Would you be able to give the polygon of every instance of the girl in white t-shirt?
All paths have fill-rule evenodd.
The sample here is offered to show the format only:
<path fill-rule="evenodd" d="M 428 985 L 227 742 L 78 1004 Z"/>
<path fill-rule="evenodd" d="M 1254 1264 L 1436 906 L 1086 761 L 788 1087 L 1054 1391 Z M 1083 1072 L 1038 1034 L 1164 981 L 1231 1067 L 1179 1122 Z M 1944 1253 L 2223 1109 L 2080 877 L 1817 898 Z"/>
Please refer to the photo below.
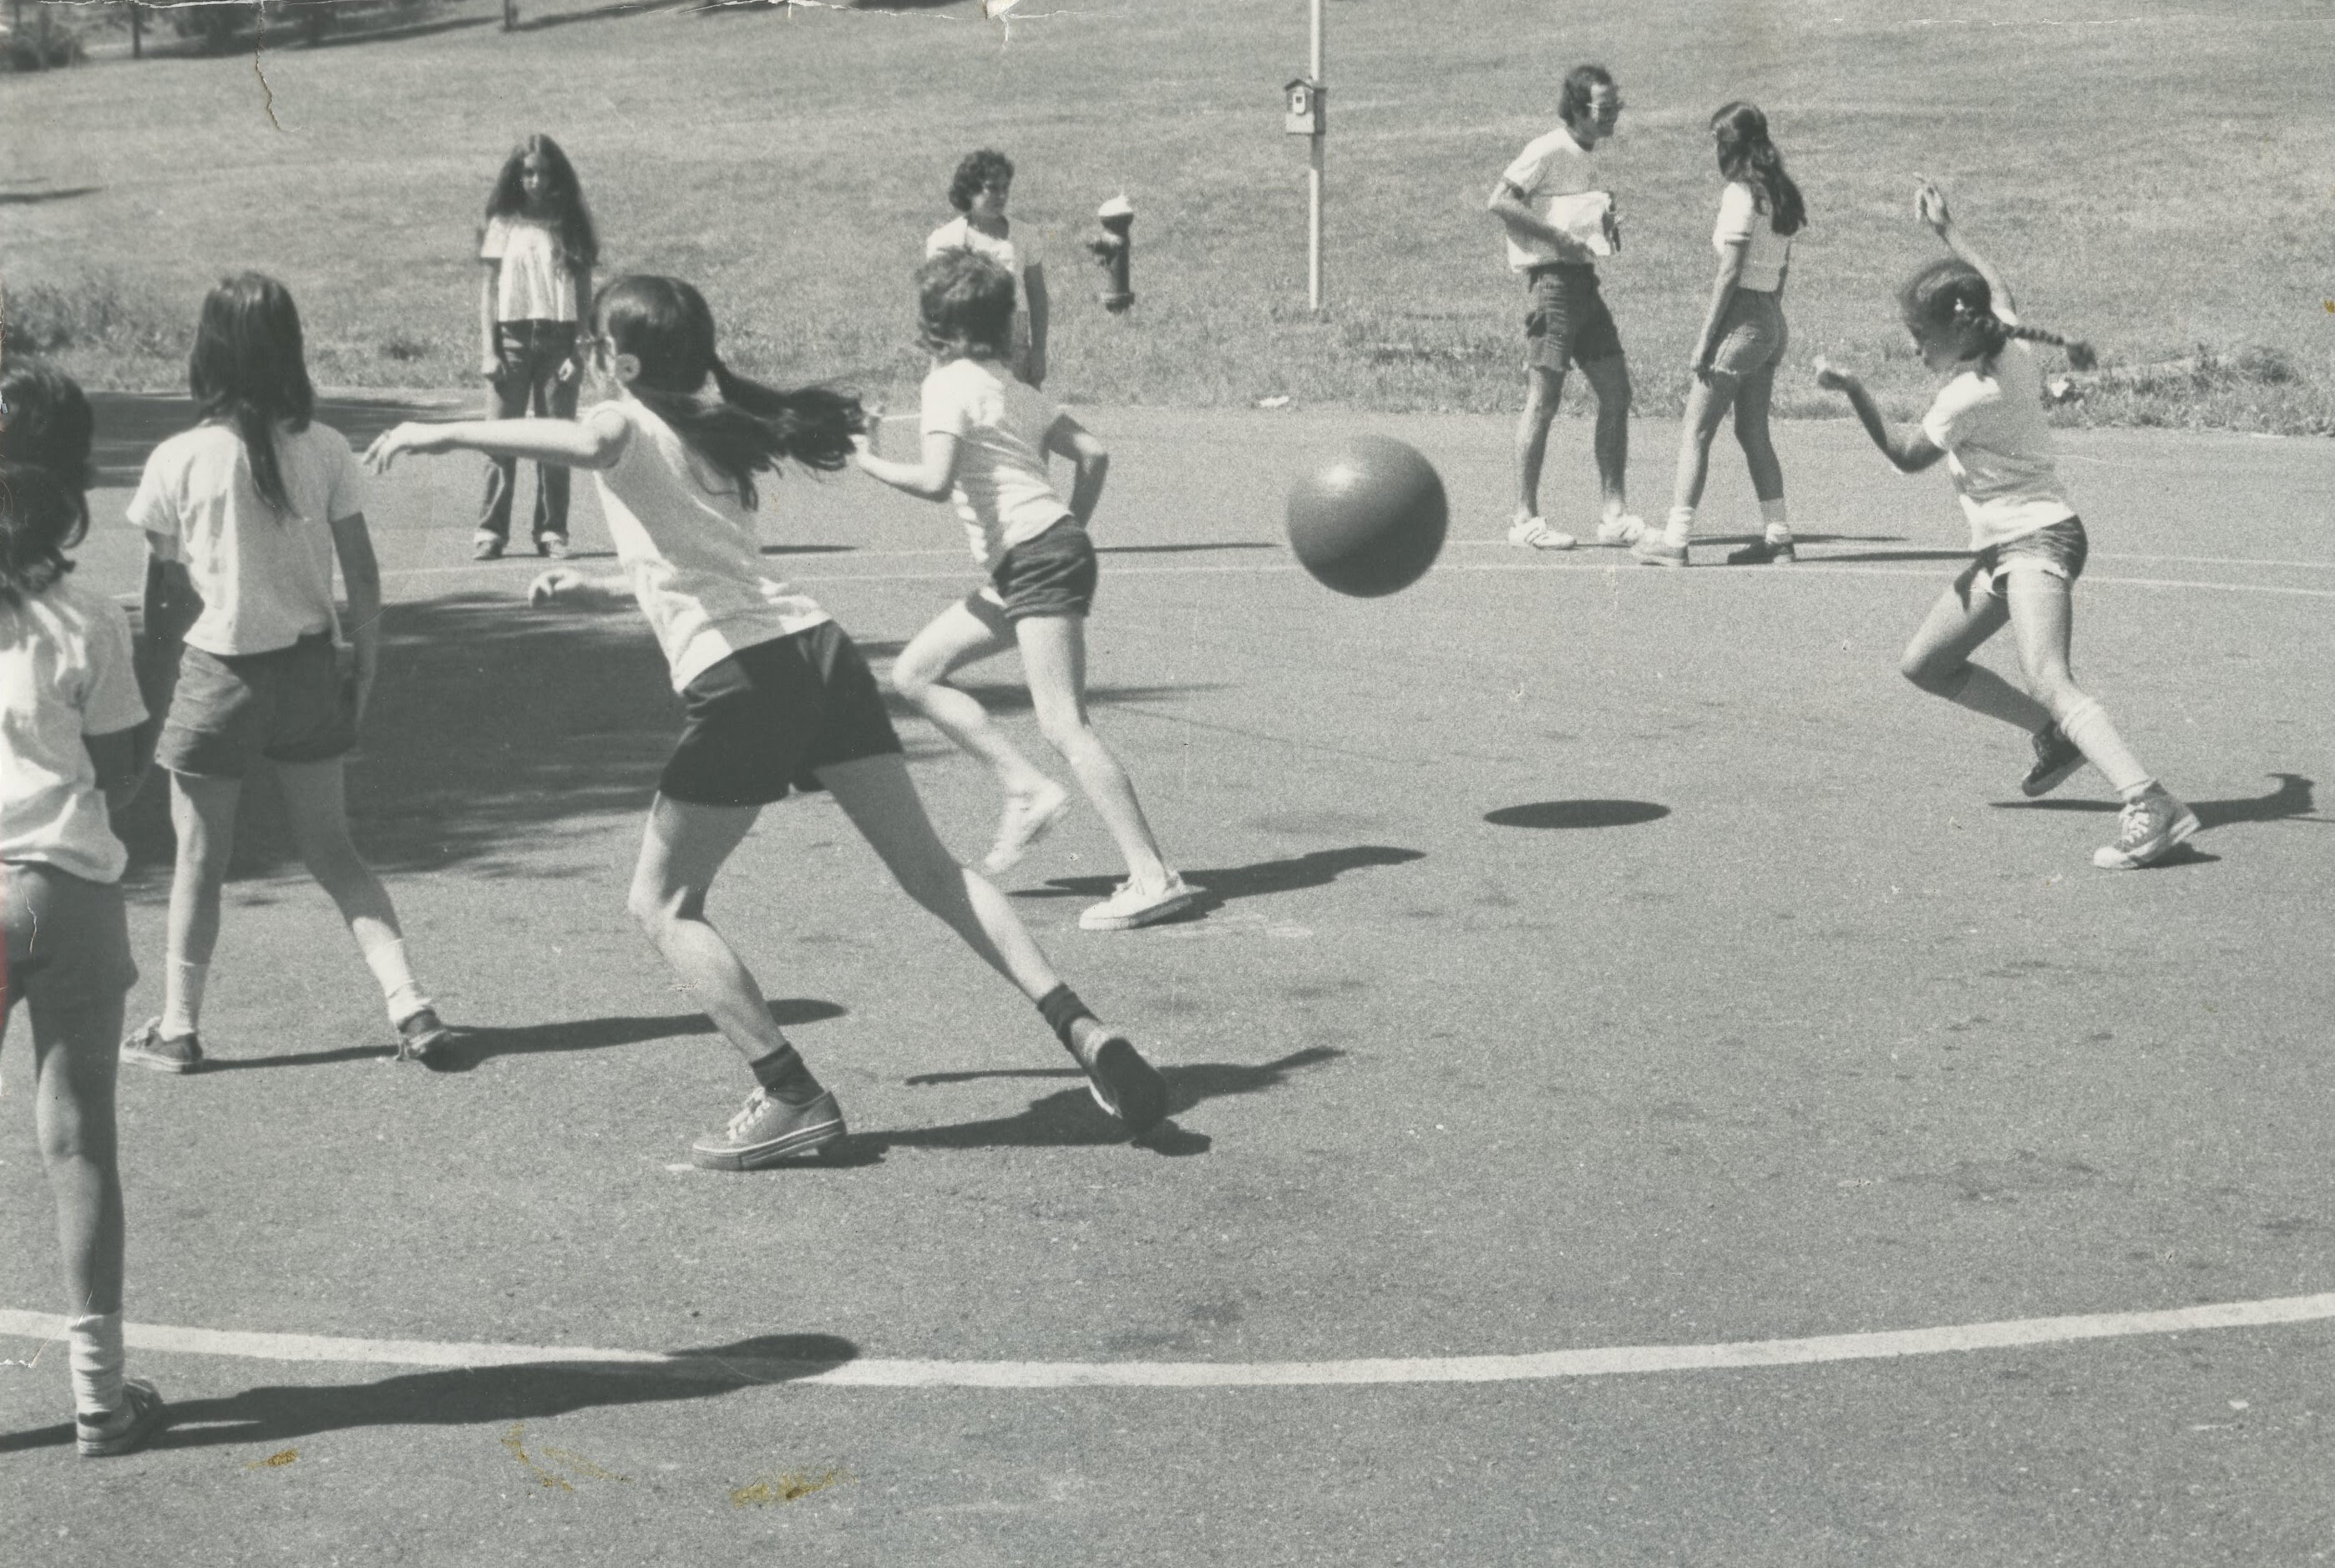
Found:
<path fill-rule="evenodd" d="M 1762 541 L 1729 554 L 1729 564 L 1784 563 L 1794 559 L 1780 466 L 1769 434 L 1769 416 L 1775 377 L 1789 338 L 1780 302 L 1794 236 L 1807 225 L 1806 204 L 1770 138 L 1765 116 L 1754 104 L 1736 101 L 1715 111 L 1710 122 L 1723 186 L 1713 242 L 1719 256 L 1718 276 L 1691 359 L 1691 380 L 1682 424 L 1672 506 L 1662 534 L 1648 532 L 1633 549 L 1645 565 L 1686 566 L 1695 515 L 1706 483 L 1710 448 L 1720 421 L 1732 410 L 1735 433 L 1744 453 L 1766 530 Z"/>
<path fill-rule="evenodd" d="M 1050 304 L 1043 266 L 1030 244 L 1026 232 L 1017 240 L 1005 212 L 1015 169 L 1003 153 L 983 149 L 967 155 L 955 169 L 948 199 L 961 215 L 931 233 L 925 246 L 927 260 L 950 250 L 969 250 L 1000 263 L 1014 278 L 1017 306 L 1009 353 L 1003 357 L 1014 374 L 1035 388 L 1046 380 Z"/>
<path fill-rule="evenodd" d="M 2117 838 L 2093 857 L 2103 869 L 2133 869 L 2158 859 L 2199 829 L 2199 818 L 2151 776 L 2120 739 L 2100 703 L 2077 687 L 2070 673 L 2071 590 L 2088 556 L 2087 536 L 2059 478 L 2041 398 L 2041 373 L 2024 339 L 2063 346 L 2079 369 L 2092 363 L 2088 347 L 2020 323 L 2007 284 L 1958 234 L 1943 192 L 1925 181 L 1916 194 L 1916 213 L 1954 253 L 1919 270 L 1899 291 L 1903 319 L 1929 370 L 1947 379 L 1917 431 L 1894 435 L 1857 378 L 1817 361 L 1819 385 L 1846 393 L 1872 440 L 1901 471 L 1914 472 L 1945 459 L 1961 497 L 1976 558 L 1941 596 L 1904 654 L 1901 671 L 1921 689 L 2032 733 L 2035 760 L 2021 787 L 2030 799 L 2050 791 L 2089 760 L 2124 800 Z M 2031 696 L 1970 661 L 1970 654 L 2007 624 L 2011 629 Z"/>
<path fill-rule="evenodd" d="M 1075 419 L 1014 378 L 1003 363 L 1014 305 L 1011 280 L 1003 268 L 981 256 L 952 251 L 928 260 L 917 273 L 924 336 L 935 362 L 923 386 L 921 460 L 914 463 L 883 459 L 864 441 L 858 465 L 877 480 L 925 499 L 954 498 L 974 554 L 992 581 L 933 619 L 905 648 L 893 668 L 894 685 L 960 747 L 993 768 L 1006 798 L 999 835 L 984 866 L 993 873 L 1009 869 L 1067 809 L 1067 793 L 1016 750 L 973 695 L 947 682 L 953 673 L 1009 649 L 1019 649 L 1040 730 L 1071 766 L 1125 858 L 1129 877 L 1108 899 L 1081 913 L 1085 930 L 1119 930 L 1157 923 L 1190 909 L 1198 895 L 1164 861 L 1129 776 L 1093 728 L 1085 705 L 1085 624 L 1097 582 L 1096 554 L 1086 529 L 1108 474 L 1108 452 Z M 1048 454 L 1061 453 L 1076 467 L 1071 496 L 1065 505 L 1048 474 Z"/>
<path fill-rule="evenodd" d="M 977 955 L 1023 992 L 1088 1074 L 1096 1100 L 1139 1133 L 1166 1116 L 1166 1083 L 1123 1034 L 1101 1025 L 1054 973 L 1002 893 L 948 856 L 917 797 L 877 682 L 853 644 L 814 601 L 769 573 L 758 544 L 756 474 L 778 472 L 788 460 L 819 470 L 841 468 L 864 421 L 857 400 L 819 389 L 781 392 L 732 373 L 716 354 L 713 319 L 698 291 L 677 279 L 635 276 L 612 282 L 595 304 L 591 361 L 617 393 L 576 420 L 399 425 L 373 444 L 366 461 L 383 470 L 401 454 L 471 450 L 592 469 L 626 576 L 593 580 L 562 568 L 543 575 L 530 590 L 535 604 L 614 604 L 628 590 L 654 628 L 685 710 L 684 731 L 660 780 L 628 898 L 632 914 L 748 1063 L 760 1086 L 722 1129 L 696 1139 L 692 1159 L 704 1168 L 749 1170 L 837 1147 L 846 1135 L 842 1114 L 770 1015 L 761 989 L 705 913 L 712 882 L 765 806 L 798 789 L 827 789 L 910 895 L 949 925 Z"/>
<path fill-rule="evenodd" d="M 55 1202 L 69 1313 L 67 1342 L 80 1453 L 87 1457 L 125 1453 L 145 1442 L 167 1418 L 152 1384 L 123 1378 L 124 1212 L 117 1155 L 116 1052 L 127 992 L 136 977 L 120 886 L 126 857 L 109 815 L 136 793 L 151 735 L 135 673 L 128 616 L 105 595 L 75 586 L 67 555 L 87 531 L 84 484 L 94 435 L 90 406 L 71 379 L 35 362 L 14 360 L 0 385 L 0 905 L 5 905 L 5 958 L 0 958 L 0 1032 L 22 1000 L 32 1020 L 35 1116 L 44 1165 Z"/>
<path fill-rule="evenodd" d="M 580 372 L 576 335 L 598 255 L 595 227 L 572 165 L 555 140 L 537 133 L 524 140 L 508 157 L 489 194 L 480 251 L 484 268 L 480 298 L 480 373 L 489 381 L 489 417 L 573 417 L 578 403 Z M 542 464 L 538 469 L 532 535 L 538 555 L 563 559 L 568 553 L 569 475 L 564 467 Z M 517 468 L 514 460 L 497 459 L 491 467 L 474 545 L 474 559 L 496 559 L 508 547 Z"/>
<path fill-rule="evenodd" d="M 382 584 L 363 513 L 363 483 L 345 438 L 315 421 L 298 313 L 287 290 L 273 278 L 247 273 L 223 281 L 205 298 L 189 361 L 189 382 L 202 423 L 165 441 L 150 454 L 127 517 L 147 537 L 146 630 L 168 701 L 156 760 L 170 772 L 177 856 L 171 888 L 162 1011 L 123 1042 L 124 1059 L 160 1071 L 186 1073 L 205 1060 L 198 1034 L 244 779 L 256 762 L 270 763 L 305 867 L 334 900 L 381 989 L 401 1058 L 426 1062 L 452 1038 L 410 971 L 397 915 L 387 890 L 359 856 L 349 833 L 343 776 L 378 667 Z M 336 557 L 349 600 L 344 622 L 331 594 Z"/>

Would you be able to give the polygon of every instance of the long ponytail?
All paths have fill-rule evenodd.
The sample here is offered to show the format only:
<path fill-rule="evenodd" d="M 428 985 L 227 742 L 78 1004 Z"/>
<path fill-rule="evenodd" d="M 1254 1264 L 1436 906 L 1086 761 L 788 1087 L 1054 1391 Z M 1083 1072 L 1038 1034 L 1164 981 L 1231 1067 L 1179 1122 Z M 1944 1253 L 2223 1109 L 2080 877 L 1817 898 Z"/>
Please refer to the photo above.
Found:
<path fill-rule="evenodd" d="M 1749 102 L 1736 101 L 1724 105 L 1711 116 L 1710 126 L 1716 141 L 1719 168 L 1727 179 L 1744 181 L 1761 192 L 1760 207 L 1768 216 L 1772 231 L 1780 236 L 1793 236 L 1807 225 L 1807 211 L 1802 193 L 1786 170 L 1780 153 L 1770 139 L 1765 114 Z"/>

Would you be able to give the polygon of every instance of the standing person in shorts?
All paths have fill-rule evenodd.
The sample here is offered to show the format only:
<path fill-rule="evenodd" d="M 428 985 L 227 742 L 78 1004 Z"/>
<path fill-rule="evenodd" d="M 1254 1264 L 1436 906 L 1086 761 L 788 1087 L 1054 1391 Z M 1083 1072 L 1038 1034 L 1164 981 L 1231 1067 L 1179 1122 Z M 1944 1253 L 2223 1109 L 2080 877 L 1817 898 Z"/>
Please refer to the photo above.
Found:
<path fill-rule="evenodd" d="M 5 901 L 5 960 L 0 962 L 0 1033 L 22 1000 L 33 1027 L 34 1112 L 44 1166 L 55 1200 L 69 1315 L 66 1336 L 79 1454 L 91 1457 L 124 1454 L 142 1445 L 168 1418 L 153 1384 L 122 1375 L 125 1227 L 115 1112 L 118 1048 L 127 992 L 136 979 L 120 880 L 128 859 L 109 815 L 136 794 L 152 737 L 134 669 L 129 619 L 108 595 L 75 585 L 66 553 L 84 537 L 89 518 L 83 491 L 94 435 L 91 408 L 70 377 L 19 358 L 0 377 L 0 901 Z"/>
<path fill-rule="evenodd" d="M 381 578 L 363 514 L 363 478 L 343 434 L 315 421 L 298 312 L 278 281 L 249 272 L 223 281 L 204 299 L 189 362 L 189 384 L 203 421 L 163 442 L 150 457 L 127 516 L 147 538 L 146 629 L 167 712 L 155 760 L 170 772 L 177 854 L 170 895 L 162 1011 L 123 1041 L 123 1059 L 159 1071 L 187 1073 L 205 1061 L 199 1031 L 244 780 L 256 763 L 271 764 L 303 863 L 335 904 L 380 988 L 401 1059 L 425 1062 L 452 1037 L 411 972 L 392 897 L 353 845 L 344 800 L 344 759 L 354 750 L 380 657 Z M 348 595 L 344 623 L 331 592 L 336 557 Z"/>
<path fill-rule="evenodd" d="M 1506 228 L 1509 267 L 1525 278 L 1528 294 L 1526 401 L 1515 435 L 1519 495 L 1507 537 L 1511 545 L 1536 549 L 1572 549 L 1579 541 L 1541 517 L 1538 498 L 1549 425 L 1556 411 L 1568 368 L 1577 363 L 1598 401 L 1594 449 L 1602 492 L 1597 543 L 1627 546 L 1642 536 L 1642 524 L 1627 511 L 1625 478 L 1631 384 L 1618 334 L 1600 292 L 1594 256 L 1611 253 L 1618 238 L 1611 202 L 1580 199 L 1602 195 L 1594 152 L 1613 132 L 1623 104 L 1606 69 L 1585 63 L 1572 69 L 1564 81 L 1558 107 L 1564 124 L 1528 144 L 1504 173 L 1487 207 Z M 1571 214 L 1595 213 L 1602 205 L 1603 218 L 1584 238 L 1565 226 Z"/>
<path fill-rule="evenodd" d="M 916 463 L 884 459 L 863 442 L 857 466 L 881 482 L 924 499 L 954 498 L 974 557 L 992 580 L 930 622 L 902 652 L 893 669 L 894 686 L 962 749 L 993 768 L 1006 798 L 999 835 L 983 866 L 993 873 L 1009 869 L 1068 808 L 1067 793 L 1016 750 L 973 695 L 947 682 L 953 673 L 1013 647 L 1020 651 L 1040 730 L 1071 767 L 1125 858 L 1129 876 L 1109 898 L 1081 913 L 1082 929 L 1121 930 L 1156 923 L 1188 910 L 1197 895 L 1164 861 L 1128 774 L 1094 729 L 1085 706 L 1085 624 L 1097 583 L 1097 557 L 1087 528 L 1108 474 L 1107 450 L 1064 409 L 1049 404 L 1006 369 L 1015 301 L 1012 276 L 984 256 L 956 250 L 929 259 L 918 272 L 922 332 L 936 363 L 922 385 L 922 457 Z M 1075 465 L 1070 502 L 1061 499 L 1048 473 L 1048 456 L 1058 452 Z"/>
<path fill-rule="evenodd" d="M 625 576 L 592 578 L 558 567 L 538 578 L 529 594 L 536 605 L 615 605 L 629 591 L 655 632 L 686 713 L 683 731 L 658 784 L 628 896 L 631 914 L 746 1062 L 759 1086 L 724 1126 L 693 1143 L 693 1163 L 719 1170 L 753 1170 L 833 1147 L 847 1133 L 839 1108 L 771 1017 L 760 985 L 707 914 L 712 883 L 766 806 L 798 789 L 826 789 L 905 891 L 1028 998 L 1086 1073 L 1096 1102 L 1139 1134 L 1167 1115 L 1167 1083 L 1122 1032 L 1101 1024 L 1051 968 L 1003 893 L 951 857 L 925 811 L 874 677 L 851 640 L 816 601 L 770 574 L 759 545 L 757 474 L 775 474 L 785 462 L 832 472 L 848 460 L 864 420 L 857 400 L 822 388 L 776 389 L 734 373 L 717 354 L 712 313 L 698 290 L 676 278 L 635 276 L 612 281 L 594 304 L 593 365 L 617 391 L 577 419 L 400 425 L 375 441 L 366 461 L 383 470 L 400 455 L 469 450 L 591 469 Z M 929 977 L 902 955 L 904 980 L 922 985 Z"/>
<path fill-rule="evenodd" d="M 1806 203 L 1769 136 L 1765 114 L 1747 102 L 1722 105 L 1710 121 L 1723 188 L 1712 241 L 1719 256 L 1717 281 L 1689 364 L 1691 373 L 1671 511 L 1662 532 L 1645 531 L 1632 550 L 1643 565 L 1686 566 L 1695 515 L 1705 487 L 1710 450 L 1720 422 L 1732 408 L 1736 437 L 1745 455 L 1766 532 L 1760 541 L 1729 553 L 1729 565 L 1790 564 L 1795 558 L 1780 466 L 1770 437 L 1769 418 L 1775 378 L 1789 337 L 1780 303 L 1794 235 L 1807 225 Z"/>

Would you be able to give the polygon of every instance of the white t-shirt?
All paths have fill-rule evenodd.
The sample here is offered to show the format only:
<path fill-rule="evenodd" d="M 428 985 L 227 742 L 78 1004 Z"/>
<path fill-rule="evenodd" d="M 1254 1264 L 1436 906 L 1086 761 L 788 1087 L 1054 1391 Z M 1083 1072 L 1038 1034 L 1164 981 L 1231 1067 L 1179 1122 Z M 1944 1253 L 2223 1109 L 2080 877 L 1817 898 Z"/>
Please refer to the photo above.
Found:
<path fill-rule="evenodd" d="M 1017 359 L 1027 352 L 1032 340 L 1026 275 L 1028 268 L 1040 263 L 1027 244 L 1018 245 L 1014 238 L 993 237 L 972 227 L 967 218 L 962 216 L 938 227 L 928 237 L 925 252 L 927 259 L 952 249 L 972 250 L 1003 265 L 1014 277 L 1016 312 L 1012 345 Z"/>
<path fill-rule="evenodd" d="M 1713 237 L 1714 247 L 1723 259 L 1730 244 L 1745 247 L 1744 263 L 1737 283 L 1743 288 L 1769 293 L 1779 289 L 1791 250 L 1792 237 L 1774 232 L 1771 214 L 1760 208 L 1759 197 L 1749 184 L 1730 180 L 1722 190 Z"/>
<path fill-rule="evenodd" d="M 630 398 L 596 405 L 582 416 L 587 422 L 613 412 L 629 426 L 630 436 L 616 464 L 595 474 L 606 525 L 641 608 L 658 637 L 677 692 L 704 671 L 737 652 L 823 624 L 831 618 L 817 603 L 765 568 L 755 513 L 742 505 L 728 478 L 692 453 L 678 433 L 652 410 Z"/>
<path fill-rule="evenodd" d="M 1035 390 L 989 363 L 964 357 L 935 368 L 922 383 L 921 431 L 954 436 L 961 442 L 953 498 L 964 525 L 974 558 L 988 570 L 993 570 L 1008 548 L 1037 537 L 1072 513 L 1056 492 L 1049 476 L 1044 440 L 1061 411 Z"/>
<path fill-rule="evenodd" d="M 480 253 L 482 260 L 498 261 L 496 318 L 499 323 L 529 320 L 572 322 L 580 319 L 573 268 L 561 261 L 557 229 L 542 222 L 517 215 L 489 218 Z"/>
<path fill-rule="evenodd" d="M 1979 550 L 2025 536 L 2075 515 L 2057 472 L 2051 434 L 2044 414 L 2040 370 L 2028 344 L 2012 339 L 1995 360 L 1992 375 L 1965 370 L 1942 389 L 1921 424 L 1930 441 L 1948 452 L 1948 464 L 1971 527 L 1972 549 Z"/>
<path fill-rule="evenodd" d="M 80 587 L 69 575 L 24 605 L 0 607 L 0 861 L 44 863 L 94 883 L 118 882 L 126 866 L 126 851 L 115 836 L 83 738 L 133 730 L 147 718 L 132 666 L 132 639 L 127 615 L 106 595 Z"/>
<path fill-rule="evenodd" d="M 315 421 L 296 434 L 279 425 L 275 447 L 293 515 L 280 515 L 259 496 L 245 446 L 233 424 L 213 421 L 170 438 L 151 453 L 128 512 L 129 522 L 144 530 L 157 557 L 185 562 L 205 608 L 185 641 L 222 657 L 278 650 L 335 624 L 332 588 L 334 552 L 329 522 L 358 516 L 364 510 L 363 479 L 344 436 Z"/>
<path fill-rule="evenodd" d="M 1558 199 L 1599 189 L 1594 153 L 1577 143 L 1567 128 L 1562 126 L 1530 142 L 1503 173 L 1502 181 L 1522 194 L 1522 199 L 1544 222 L 1550 221 L 1552 209 Z M 1535 266 L 1584 258 L 1559 255 L 1554 247 L 1536 237 L 1521 237 L 1512 229 L 1507 232 L 1507 259 L 1511 270 L 1521 274 Z"/>

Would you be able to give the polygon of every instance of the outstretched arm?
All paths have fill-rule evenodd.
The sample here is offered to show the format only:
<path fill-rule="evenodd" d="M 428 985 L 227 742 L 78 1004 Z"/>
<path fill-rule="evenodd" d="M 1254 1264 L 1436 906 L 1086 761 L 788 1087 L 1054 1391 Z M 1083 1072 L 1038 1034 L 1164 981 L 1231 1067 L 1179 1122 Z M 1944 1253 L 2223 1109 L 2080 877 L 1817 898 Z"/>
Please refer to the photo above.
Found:
<path fill-rule="evenodd" d="M 400 424 L 375 440 L 363 459 L 371 470 L 383 473 L 402 454 L 437 455 L 461 450 L 586 469 L 606 469 L 619 460 L 629 437 L 629 426 L 612 411 L 597 411 L 587 420 L 528 419 Z"/>
<path fill-rule="evenodd" d="M 1891 432 L 1875 400 L 1854 374 L 1836 369 L 1820 357 L 1816 363 L 1818 386 L 1846 394 L 1867 434 L 1883 454 L 1903 473 L 1917 472 L 1934 465 L 1946 454 L 1919 429 L 1902 435 Z"/>
<path fill-rule="evenodd" d="M 2019 324 L 2016 303 L 2006 279 L 1992 264 L 1968 243 L 1954 223 L 1943 191 L 1933 183 L 1924 179 L 1916 190 L 1916 212 L 1920 219 L 1933 230 L 1954 256 L 1974 269 L 1988 285 L 1994 317 L 2011 326 Z"/>
<path fill-rule="evenodd" d="M 1104 445 L 1067 411 L 1058 414 L 1045 437 L 1045 450 L 1063 456 L 1075 465 L 1075 478 L 1069 505 L 1076 521 L 1083 528 L 1090 524 L 1108 477 L 1109 457 Z"/>
<path fill-rule="evenodd" d="M 620 607 L 632 599 L 630 580 L 619 574 L 588 575 L 571 568 L 558 567 L 541 573 L 528 587 L 529 606 L 538 608 L 555 606 L 572 609 L 607 610 Z"/>

